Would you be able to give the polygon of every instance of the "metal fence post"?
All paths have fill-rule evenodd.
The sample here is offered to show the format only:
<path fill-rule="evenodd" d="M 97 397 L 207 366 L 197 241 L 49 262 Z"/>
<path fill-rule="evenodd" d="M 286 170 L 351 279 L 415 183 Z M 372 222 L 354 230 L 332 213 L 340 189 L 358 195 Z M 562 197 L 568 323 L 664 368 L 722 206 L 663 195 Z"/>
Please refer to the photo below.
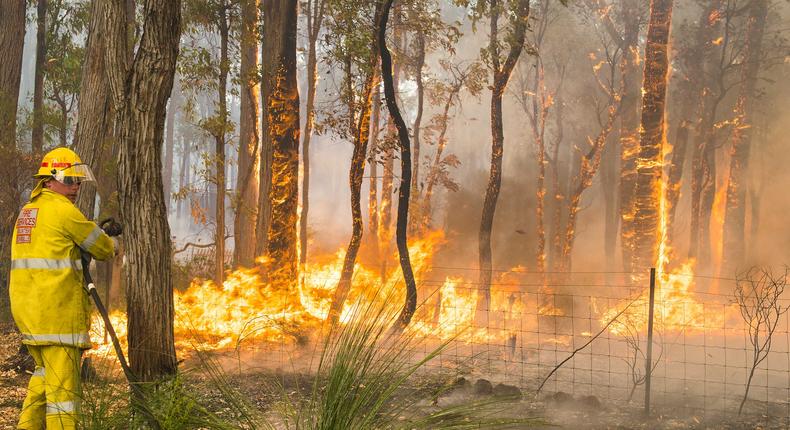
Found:
<path fill-rule="evenodd" d="M 654 315 L 654 303 L 656 279 L 656 269 L 651 267 L 650 272 L 649 308 L 647 335 L 646 371 L 645 376 L 645 400 L 644 405 L 645 411 L 645 415 L 649 415 L 650 411 L 650 405 L 652 366 L 653 325 Z"/>

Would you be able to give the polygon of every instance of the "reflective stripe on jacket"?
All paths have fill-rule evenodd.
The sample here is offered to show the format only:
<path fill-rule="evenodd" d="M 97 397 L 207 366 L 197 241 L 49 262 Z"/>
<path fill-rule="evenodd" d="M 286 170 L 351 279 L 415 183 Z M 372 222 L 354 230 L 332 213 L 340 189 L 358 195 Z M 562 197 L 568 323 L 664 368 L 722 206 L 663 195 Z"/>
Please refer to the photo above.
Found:
<path fill-rule="evenodd" d="M 99 260 L 105 260 L 113 255 L 113 242 L 96 224 L 89 220 L 64 196 L 44 188 L 24 206 L 16 222 L 11 247 L 11 267 L 9 292 L 13 317 L 23 336 L 23 343 L 33 345 L 71 345 L 86 349 L 92 347 L 88 335 L 91 309 L 89 299 L 83 286 L 82 266 L 80 258 L 80 248 Z"/>

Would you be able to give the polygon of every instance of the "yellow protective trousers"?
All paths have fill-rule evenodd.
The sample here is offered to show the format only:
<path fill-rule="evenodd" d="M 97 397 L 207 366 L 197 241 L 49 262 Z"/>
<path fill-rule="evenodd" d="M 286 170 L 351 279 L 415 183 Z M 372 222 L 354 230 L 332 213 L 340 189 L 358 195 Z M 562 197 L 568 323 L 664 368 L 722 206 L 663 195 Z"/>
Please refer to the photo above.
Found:
<path fill-rule="evenodd" d="M 82 351 L 76 347 L 59 345 L 45 346 L 26 345 L 36 364 L 36 369 L 30 380 L 27 394 L 20 417 L 18 428 L 31 430 L 76 429 L 78 408 L 81 395 L 80 390 L 80 360 Z"/>

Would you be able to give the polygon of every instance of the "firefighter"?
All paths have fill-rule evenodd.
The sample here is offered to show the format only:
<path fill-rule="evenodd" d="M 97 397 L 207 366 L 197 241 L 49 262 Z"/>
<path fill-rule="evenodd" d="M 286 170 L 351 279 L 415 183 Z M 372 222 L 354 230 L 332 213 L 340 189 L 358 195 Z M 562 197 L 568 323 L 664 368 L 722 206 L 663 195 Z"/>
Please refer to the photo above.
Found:
<path fill-rule="evenodd" d="M 30 380 L 19 423 L 18 429 L 75 429 L 80 398 L 80 363 L 82 351 L 91 348 L 89 333 L 91 306 L 83 284 L 81 252 L 86 252 L 101 261 L 114 256 L 114 241 L 98 226 L 83 215 L 74 204 L 81 183 L 95 180 L 89 167 L 82 162 L 75 152 L 61 146 L 46 154 L 35 177 L 39 180 L 31 195 L 30 200 L 22 209 L 17 219 L 11 245 L 10 300 L 13 317 L 23 337 L 23 341 L 37 365 Z"/>

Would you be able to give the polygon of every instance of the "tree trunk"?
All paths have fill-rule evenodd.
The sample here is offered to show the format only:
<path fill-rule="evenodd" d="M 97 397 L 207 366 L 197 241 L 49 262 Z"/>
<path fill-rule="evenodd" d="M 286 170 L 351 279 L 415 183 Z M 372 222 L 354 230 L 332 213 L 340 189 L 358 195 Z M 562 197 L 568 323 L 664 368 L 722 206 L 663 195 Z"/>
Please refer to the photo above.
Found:
<path fill-rule="evenodd" d="M 750 4 L 745 48 L 746 56 L 741 72 L 741 86 L 736 108 L 736 124 L 733 136 L 723 235 L 723 249 L 722 276 L 733 274 L 744 262 L 746 250 L 745 224 L 747 187 L 745 183 L 753 131 L 754 117 L 753 103 L 757 82 L 762 51 L 762 42 L 768 7 L 768 0 L 753 0 Z"/>
<path fill-rule="evenodd" d="M 382 281 L 386 279 L 388 268 L 388 261 L 390 254 L 390 246 L 392 235 L 392 203 L 394 183 L 394 148 L 392 142 L 396 137 L 396 128 L 391 117 L 387 123 L 387 129 L 383 155 L 383 173 L 379 222 L 379 245 L 381 262 L 380 275 Z M 400 8 L 396 7 L 393 14 L 394 44 L 399 50 L 403 42 L 401 23 Z M 396 95 L 400 90 L 400 75 L 402 66 L 399 61 L 394 63 L 393 81 Z"/>
<path fill-rule="evenodd" d="M 97 177 L 97 181 L 108 181 L 116 178 L 103 178 L 101 166 L 111 151 L 107 151 L 109 144 L 107 137 L 111 136 L 113 115 L 111 111 L 111 104 L 109 84 L 105 74 L 105 62 L 106 48 L 104 39 L 101 35 L 104 28 L 104 15 L 99 0 L 93 0 L 91 4 L 91 16 L 86 43 L 80 88 L 80 93 L 77 124 L 74 136 L 74 147 L 84 163 L 88 164 Z M 96 184 L 84 184 L 81 188 L 77 204 L 80 209 L 89 219 L 93 217 L 96 191 Z"/>
<path fill-rule="evenodd" d="M 308 225 L 309 203 L 310 160 L 309 155 L 310 145 L 315 119 L 315 105 L 316 87 L 318 78 L 317 71 L 317 57 L 316 46 L 322 23 L 324 11 L 325 0 L 308 0 L 307 6 L 308 24 L 308 44 L 307 75 L 308 80 L 306 114 L 306 118 L 302 140 L 303 171 L 302 184 L 302 209 L 300 218 L 299 229 L 300 251 L 299 260 L 302 271 L 307 261 Z"/>
<path fill-rule="evenodd" d="M 269 142 L 272 151 L 271 174 L 271 187 L 268 196 L 271 206 L 271 220 L 267 236 L 266 250 L 268 278 L 277 286 L 288 288 L 296 282 L 298 273 L 296 248 L 297 240 L 298 175 L 299 157 L 299 98 L 296 71 L 297 0 L 274 0 L 264 3 L 264 22 L 263 61 L 264 67 L 263 96 L 267 119 L 265 125 L 264 139 Z"/>
<path fill-rule="evenodd" d="M 329 320 L 334 324 L 338 322 L 347 296 L 350 290 L 355 265 L 363 234 L 363 227 L 361 205 L 361 191 L 369 138 L 369 130 L 371 110 L 371 96 L 373 89 L 378 87 L 376 73 L 371 73 L 363 86 L 362 102 L 360 110 L 353 125 L 354 147 L 349 174 L 349 184 L 351 192 L 352 226 L 352 235 L 346 252 L 339 282 L 334 292 L 329 312 Z M 351 70 L 346 66 L 347 79 L 351 79 Z M 350 110 L 350 118 L 354 118 L 353 106 L 349 106 Z"/>
<path fill-rule="evenodd" d="M 182 136 L 182 151 L 181 164 L 179 174 L 179 191 L 184 189 L 190 182 L 190 163 L 191 141 L 188 140 L 186 136 Z M 182 220 L 186 214 L 184 209 L 189 203 L 186 198 L 179 200 L 177 212 L 178 218 Z"/>
<path fill-rule="evenodd" d="M 611 141 L 605 145 L 602 151 L 601 182 L 603 189 L 605 205 L 604 216 L 604 253 L 606 260 L 605 271 L 611 271 L 615 270 L 615 254 L 620 217 L 617 205 L 618 190 L 617 183 L 619 163 L 618 155 L 619 151 L 617 143 L 613 138 L 609 138 Z"/>
<path fill-rule="evenodd" d="M 373 93 L 372 98 L 371 126 L 369 149 L 368 154 L 369 177 L 368 214 L 368 222 L 369 236 L 368 243 L 370 244 L 373 261 L 377 263 L 381 260 L 379 247 L 378 190 L 378 170 L 377 153 L 378 137 L 380 130 L 380 121 L 381 101 L 379 88 L 377 86 L 372 89 Z"/>
<path fill-rule="evenodd" d="M 118 177 L 119 201 L 124 227 L 124 247 L 129 263 L 125 271 L 128 325 L 129 360 L 134 374 L 142 381 L 154 381 L 161 377 L 175 374 L 177 366 L 173 330 L 174 309 L 171 270 L 171 244 L 161 177 L 161 158 L 167 101 L 172 89 L 179 44 L 181 2 L 172 0 L 151 0 L 145 3 L 142 15 L 144 19 L 138 47 L 131 62 L 128 49 L 131 44 L 127 32 L 127 6 L 123 0 L 101 2 L 105 7 L 106 28 L 102 34 L 107 45 L 106 66 L 115 110 L 118 114 L 118 140 L 119 144 Z"/>
<path fill-rule="evenodd" d="M 215 255 L 214 280 L 217 285 L 221 285 L 224 280 L 225 262 L 225 207 L 226 185 L 225 158 L 226 133 L 228 126 L 227 89 L 230 66 L 228 54 L 229 34 L 228 4 L 223 0 L 220 7 L 219 22 L 220 44 L 220 57 L 218 87 L 218 94 L 219 98 L 217 107 L 220 127 L 215 133 L 215 185 L 216 189 L 215 198 Z"/>
<path fill-rule="evenodd" d="M 632 270 L 641 271 L 656 265 L 661 232 L 659 228 L 661 192 L 660 184 L 663 166 L 663 146 L 665 139 L 665 113 L 666 91 L 668 80 L 668 48 L 673 0 L 651 0 L 645 56 L 639 154 L 637 161 L 637 178 L 635 192 L 634 210 L 635 237 Z"/>
<path fill-rule="evenodd" d="M 479 232 L 479 261 L 480 277 L 476 319 L 479 326 L 484 327 L 488 326 L 488 316 L 490 309 L 490 290 L 492 275 L 492 256 L 491 237 L 495 211 L 501 184 L 504 135 L 502 111 L 502 98 L 513 70 L 523 49 L 528 18 L 530 9 L 529 0 L 519 0 L 515 6 L 512 33 L 509 38 L 510 49 L 504 64 L 500 66 L 498 33 L 499 0 L 490 0 L 491 20 L 491 29 L 489 49 L 492 58 L 493 78 L 491 105 L 491 117 L 492 147 L 490 175 L 485 194 Z"/>
<path fill-rule="evenodd" d="M 409 140 L 409 131 L 400 113 L 396 100 L 392 71 L 392 60 L 390 52 L 386 44 L 386 29 L 393 0 L 385 0 L 378 26 L 378 48 L 381 61 L 381 70 L 385 92 L 385 100 L 391 117 L 397 128 L 401 159 L 401 170 L 396 227 L 396 241 L 400 263 L 406 287 L 406 293 L 405 302 L 394 328 L 398 331 L 402 331 L 410 322 L 416 308 L 417 294 L 416 285 L 409 254 L 407 236 L 408 219 L 412 178 L 411 146 Z M 419 119 L 422 114 L 422 99 L 420 95 L 418 111 L 418 119 L 415 123 L 415 148 L 419 148 L 418 138 L 419 134 Z M 424 62 L 424 40 L 420 55 Z M 422 61 L 419 65 L 418 76 L 421 76 Z M 418 87 L 422 85 L 421 78 L 418 77 Z"/>
<path fill-rule="evenodd" d="M 258 54 L 259 36 L 258 28 L 259 22 L 259 8 L 260 0 L 244 0 L 241 4 L 242 9 L 241 16 L 242 21 L 240 47 L 241 58 L 240 71 L 240 111 L 238 172 L 236 185 L 237 195 L 234 223 L 234 252 L 233 261 L 236 266 L 252 267 L 256 256 L 255 249 L 257 238 L 256 226 L 257 222 L 257 203 L 259 199 L 259 179 L 258 175 L 260 138 L 259 108 L 260 104 L 260 84 L 258 77 L 259 58 Z"/>
<path fill-rule="evenodd" d="M 22 59 L 25 34 L 25 0 L 5 0 L 0 3 L 0 42 L 0 112 L 0 160 L 7 166 L 17 162 L 16 149 L 16 115 L 20 88 Z M 5 185 L 0 192 L 0 239 L 0 275 L 0 319 L 9 315 L 7 296 L 10 255 L 10 239 L 18 210 L 20 197 L 15 183 L 16 179 L 11 169 L 3 169 L 0 178 Z"/>
<path fill-rule="evenodd" d="M 464 80 L 462 78 L 452 86 L 447 96 L 440 119 L 441 128 L 437 140 L 437 148 L 430 168 L 426 178 L 427 183 L 425 192 L 423 198 L 421 213 L 424 219 L 422 223 L 425 228 L 430 229 L 432 221 L 432 200 L 434 189 L 438 181 L 442 168 L 441 164 L 444 151 L 447 143 L 446 134 L 449 123 L 449 110 L 453 103 L 453 99 L 458 95 L 463 85 Z"/>
<path fill-rule="evenodd" d="M 622 4 L 622 18 L 624 25 L 624 32 L 622 54 L 620 62 L 621 84 L 623 91 L 621 98 L 620 130 L 619 135 L 621 165 L 619 199 L 620 197 L 620 215 L 621 221 L 620 232 L 623 270 L 629 272 L 633 270 L 631 266 L 635 244 L 634 239 L 635 233 L 634 218 L 635 214 L 634 197 L 637 175 L 637 157 L 639 150 L 639 121 L 640 63 L 638 48 L 639 28 L 639 18 L 638 5 L 635 0 L 624 0 Z"/>
<path fill-rule="evenodd" d="M 173 172 L 173 158 L 174 146 L 175 124 L 175 118 L 176 112 L 179 108 L 179 92 L 178 85 L 174 85 L 174 90 L 171 96 L 167 111 L 166 124 L 165 151 L 165 157 L 163 173 L 164 196 L 168 214 L 169 216 L 171 209 L 172 186 Z"/>
<path fill-rule="evenodd" d="M 34 79 L 33 114 L 32 143 L 32 150 L 34 154 L 40 154 L 43 148 L 44 140 L 44 82 L 45 68 L 47 53 L 47 30 L 46 23 L 48 4 L 48 0 L 37 0 L 37 39 Z"/>
<path fill-rule="evenodd" d="M 566 207 L 565 202 L 566 196 L 565 189 L 561 186 L 560 175 L 560 146 L 564 138 L 564 107 L 561 94 L 557 93 L 555 121 L 557 133 L 550 162 L 551 170 L 551 179 L 554 203 L 552 220 L 553 222 L 552 233 L 551 250 L 549 254 L 551 258 L 550 266 L 554 271 L 560 266 L 561 261 L 563 241 L 562 220 L 562 211 Z"/>
<path fill-rule="evenodd" d="M 571 272 L 572 265 L 571 264 L 572 251 L 576 232 L 576 219 L 580 206 L 582 194 L 592 183 L 592 181 L 600 165 L 602 154 L 617 115 L 617 106 L 610 105 L 606 124 L 602 128 L 587 154 L 580 161 L 579 170 L 573 182 L 572 191 L 569 196 L 568 205 L 568 211 L 560 270 Z M 610 103 L 616 103 L 613 99 Z"/>
<path fill-rule="evenodd" d="M 423 70 L 426 55 L 425 36 L 423 32 L 418 30 L 415 35 L 417 46 L 417 52 L 415 60 L 415 79 L 417 87 L 417 107 L 416 116 L 413 125 L 414 146 L 413 169 L 413 174 L 411 178 L 411 188 L 409 205 L 411 209 L 412 215 L 410 222 L 410 232 L 413 234 L 423 227 L 420 223 L 423 218 L 419 213 L 420 209 L 419 201 L 420 193 L 419 177 L 421 142 L 420 138 L 421 126 L 424 108 L 424 99 L 425 91 L 423 79 Z"/>

